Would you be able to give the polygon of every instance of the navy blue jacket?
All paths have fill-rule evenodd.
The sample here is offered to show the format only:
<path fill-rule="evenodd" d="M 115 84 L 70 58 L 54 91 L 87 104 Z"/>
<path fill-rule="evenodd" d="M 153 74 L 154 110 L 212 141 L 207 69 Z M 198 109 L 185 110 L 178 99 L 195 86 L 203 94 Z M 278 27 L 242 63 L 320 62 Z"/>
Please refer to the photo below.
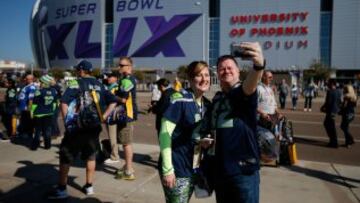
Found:
<path fill-rule="evenodd" d="M 242 89 L 242 86 L 238 84 L 227 93 L 220 92 L 216 94 L 213 100 L 213 107 L 211 115 L 212 128 L 216 131 L 216 136 L 215 157 L 218 175 L 219 176 L 231 176 L 239 174 L 248 174 L 260 169 L 259 162 L 260 153 L 257 140 L 256 131 L 256 124 L 257 94 L 256 90 L 252 95 L 245 95 Z"/>

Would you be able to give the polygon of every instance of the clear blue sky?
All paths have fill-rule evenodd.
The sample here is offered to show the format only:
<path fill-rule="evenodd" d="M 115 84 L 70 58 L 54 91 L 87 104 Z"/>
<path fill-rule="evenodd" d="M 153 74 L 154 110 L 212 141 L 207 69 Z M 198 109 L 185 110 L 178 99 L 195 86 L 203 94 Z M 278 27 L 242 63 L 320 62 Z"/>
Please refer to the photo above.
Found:
<path fill-rule="evenodd" d="M 28 63 L 34 61 L 31 48 L 29 28 L 30 17 L 35 0 L 0 0 L 0 59 L 5 60 L 15 60 Z"/>

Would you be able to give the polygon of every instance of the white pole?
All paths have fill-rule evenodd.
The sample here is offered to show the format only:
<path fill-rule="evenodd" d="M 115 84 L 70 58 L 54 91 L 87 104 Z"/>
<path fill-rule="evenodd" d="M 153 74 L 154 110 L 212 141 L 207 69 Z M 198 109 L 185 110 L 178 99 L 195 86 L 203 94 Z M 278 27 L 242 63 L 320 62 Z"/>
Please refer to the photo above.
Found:
<path fill-rule="evenodd" d="M 43 54 L 45 65 L 46 72 L 48 71 L 50 67 L 49 60 L 48 56 L 46 43 L 45 38 L 45 30 L 44 25 L 41 29 L 41 36 L 42 44 Z"/>

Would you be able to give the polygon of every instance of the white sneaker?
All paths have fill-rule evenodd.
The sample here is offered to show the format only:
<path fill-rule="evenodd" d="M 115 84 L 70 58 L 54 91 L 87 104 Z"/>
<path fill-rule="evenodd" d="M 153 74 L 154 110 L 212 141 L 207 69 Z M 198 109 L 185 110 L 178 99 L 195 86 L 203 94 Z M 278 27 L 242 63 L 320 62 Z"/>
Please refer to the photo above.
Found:
<path fill-rule="evenodd" d="M 308 109 L 309 112 L 313 111 L 311 110 L 313 109 Z"/>
<path fill-rule="evenodd" d="M 94 190 L 93 186 L 87 187 L 84 185 L 82 189 L 83 191 L 86 195 L 93 195 L 94 194 Z"/>
<path fill-rule="evenodd" d="M 304 112 L 308 111 L 307 110 L 307 108 L 304 108 Z"/>
<path fill-rule="evenodd" d="M 109 164 L 117 163 L 121 161 L 119 160 L 113 160 L 109 158 L 105 160 L 104 163 Z"/>

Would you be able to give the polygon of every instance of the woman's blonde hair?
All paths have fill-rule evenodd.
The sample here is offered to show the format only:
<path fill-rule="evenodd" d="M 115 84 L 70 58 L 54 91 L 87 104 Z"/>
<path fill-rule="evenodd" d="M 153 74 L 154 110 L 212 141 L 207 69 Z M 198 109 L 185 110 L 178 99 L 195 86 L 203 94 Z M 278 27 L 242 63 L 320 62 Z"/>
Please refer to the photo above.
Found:
<path fill-rule="evenodd" d="M 357 98 L 356 94 L 355 93 L 354 89 L 352 85 L 348 84 L 349 85 L 345 85 L 344 88 L 344 98 L 347 98 L 351 100 L 349 101 L 356 102 Z"/>

